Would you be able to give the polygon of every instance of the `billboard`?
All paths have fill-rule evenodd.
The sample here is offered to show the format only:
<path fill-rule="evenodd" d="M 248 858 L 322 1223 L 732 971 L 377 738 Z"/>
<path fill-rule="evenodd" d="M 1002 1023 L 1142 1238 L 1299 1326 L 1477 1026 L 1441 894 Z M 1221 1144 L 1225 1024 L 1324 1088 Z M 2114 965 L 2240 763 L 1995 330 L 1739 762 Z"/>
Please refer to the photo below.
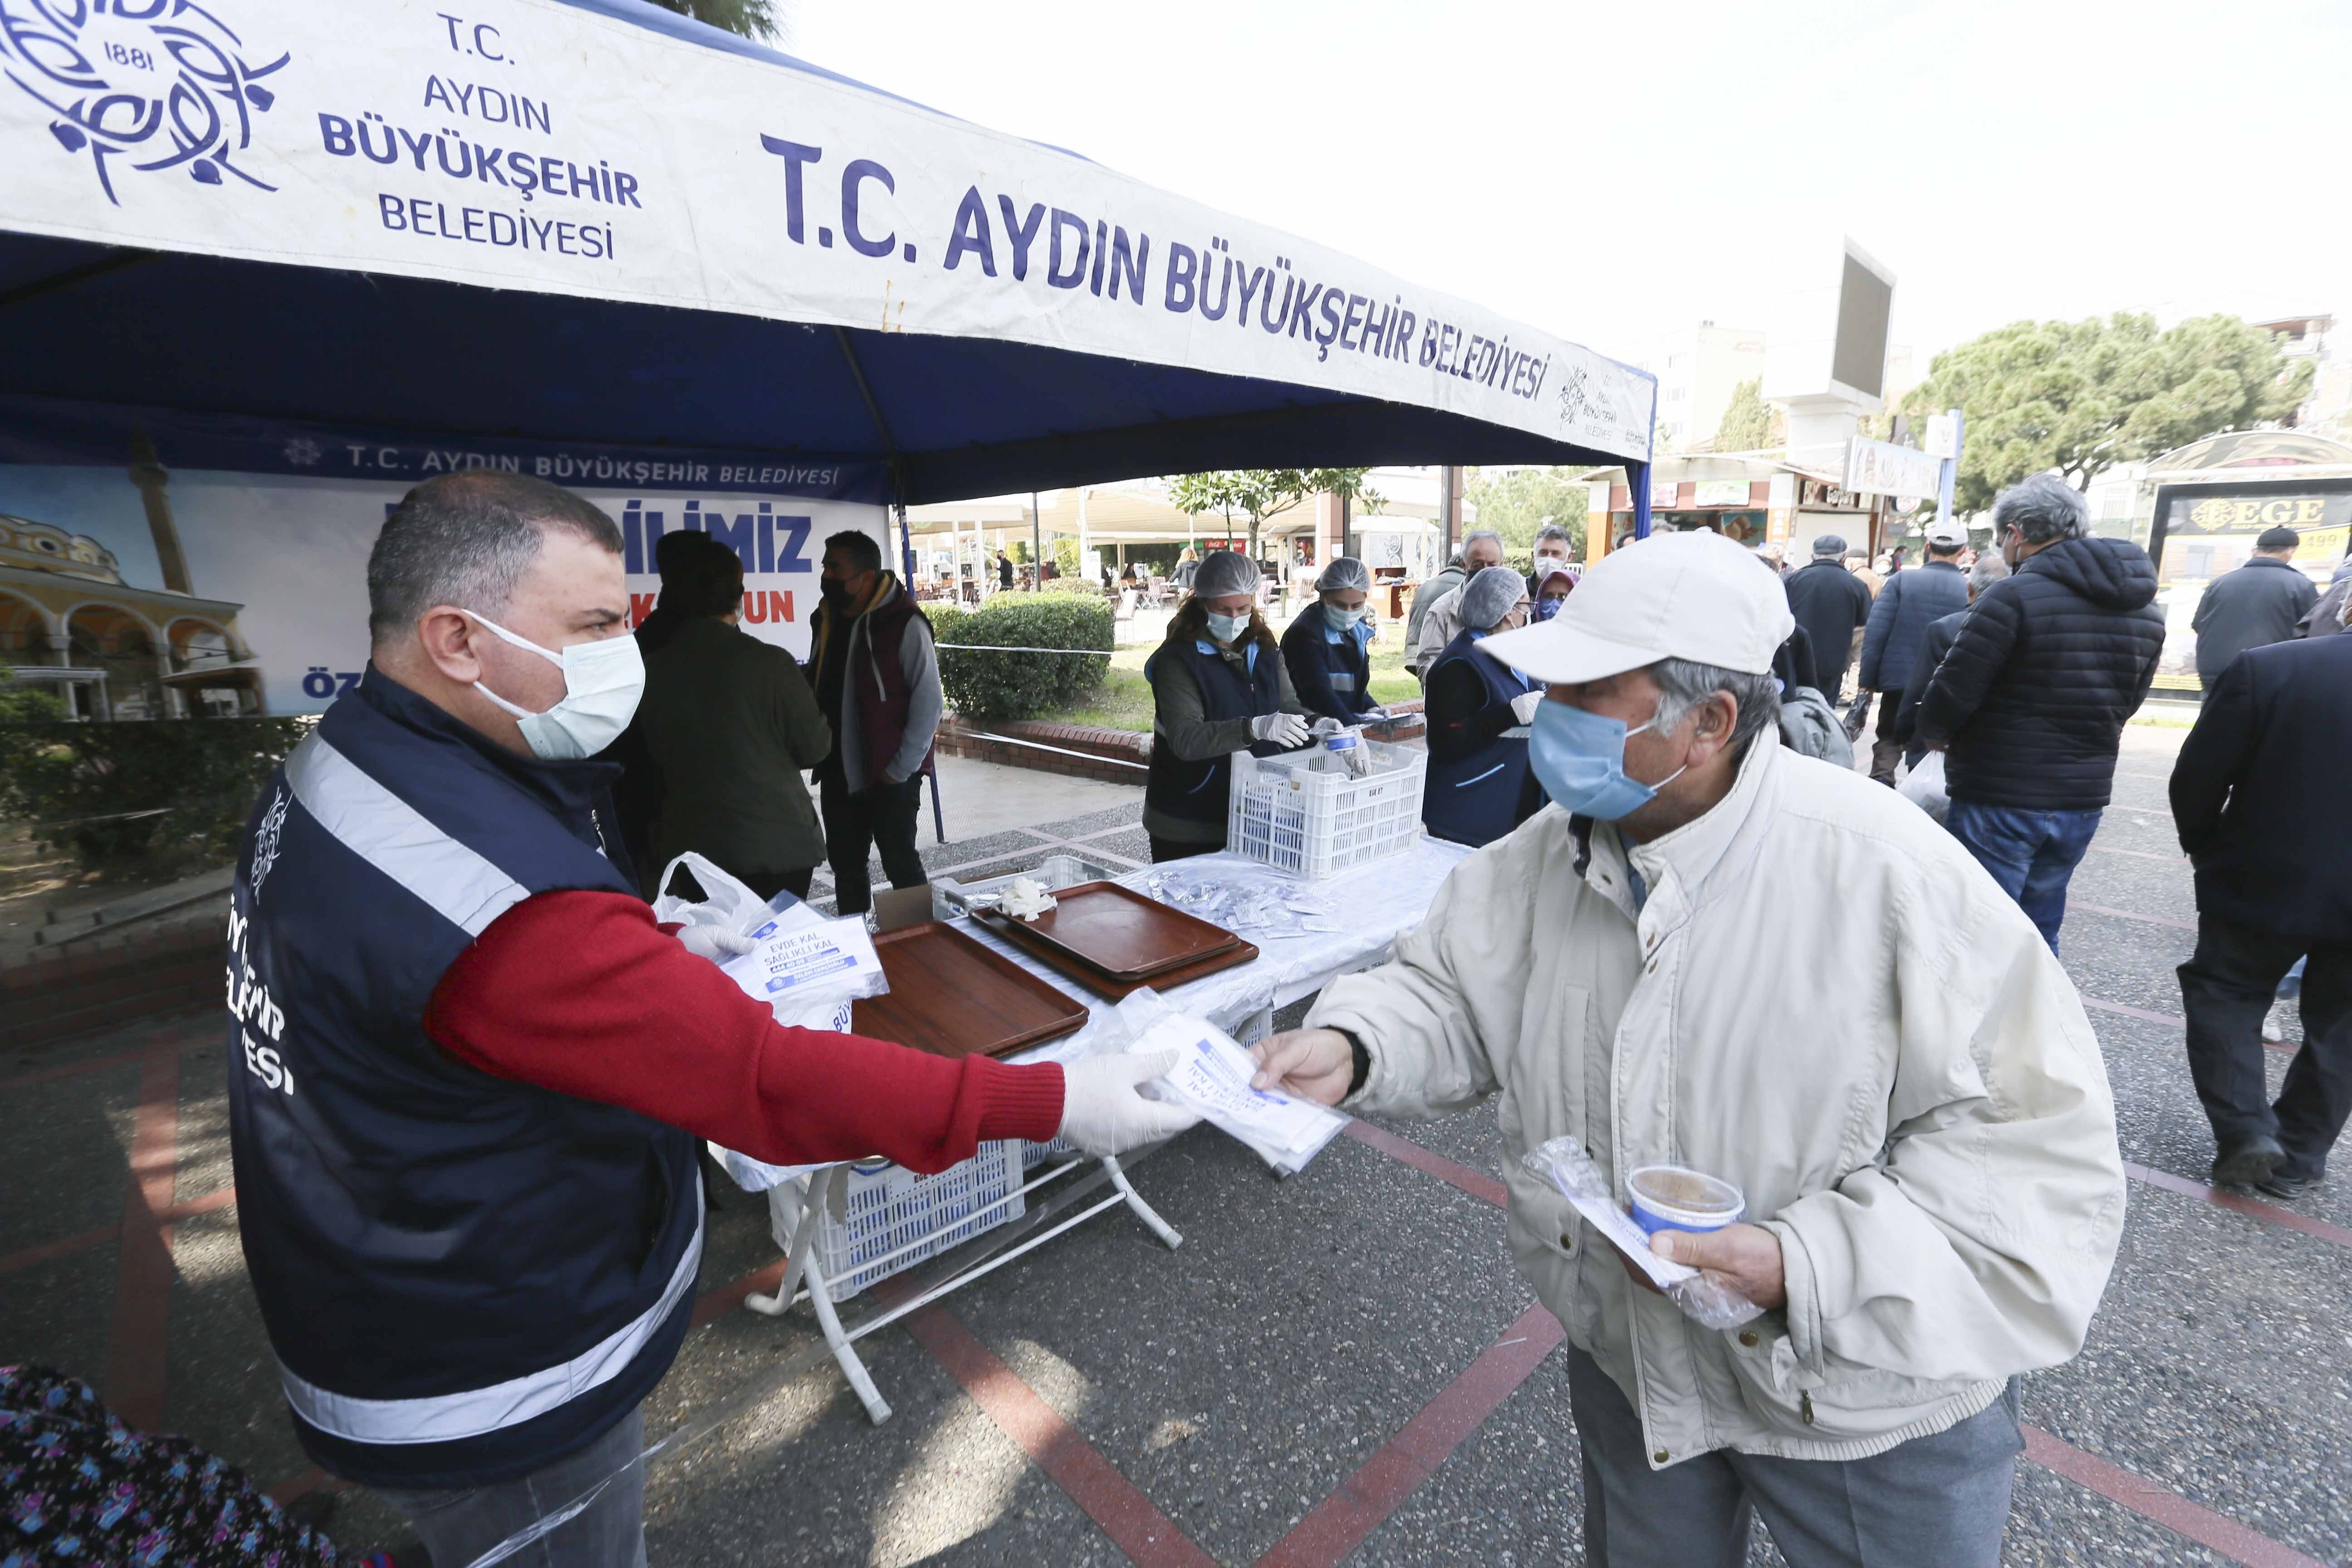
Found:
<path fill-rule="evenodd" d="M 292 422 L 0 396 L 0 658 L 26 679 L 58 688 L 81 717 L 117 719 L 318 712 L 357 680 L 368 656 L 365 561 L 384 518 L 412 485 L 440 473 L 488 468 L 546 478 L 600 505 L 621 527 L 634 621 L 653 607 L 659 588 L 651 550 L 663 532 L 698 530 L 734 549 L 745 565 L 744 631 L 806 658 L 824 538 L 842 530 L 871 533 L 892 562 L 880 466 L 795 456 L 350 430 Z"/>
<path fill-rule="evenodd" d="M 2166 689 L 2199 690 L 2192 618 L 2210 581 L 2246 563 L 2261 533 L 2273 527 L 2294 528 L 2301 538 L 2292 563 L 2324 588 L 2352 544 L 2352 479 L 2160 485 L 2148 548 L 2158 568 L 2158 601 L 2167 616 L 2167 639 L 2155 684 Z"/>

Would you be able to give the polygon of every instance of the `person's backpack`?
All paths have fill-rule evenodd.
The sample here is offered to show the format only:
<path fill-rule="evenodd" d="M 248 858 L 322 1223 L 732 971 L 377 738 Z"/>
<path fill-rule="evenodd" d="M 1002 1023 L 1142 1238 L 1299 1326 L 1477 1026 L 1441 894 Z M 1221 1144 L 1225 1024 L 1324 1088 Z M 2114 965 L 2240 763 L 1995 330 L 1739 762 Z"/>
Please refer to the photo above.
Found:
<path fill-rule="evenodd" d="M 1853 742 L 1835 708 L 1822 693 L 1812 687 L 1794 687 L 1782 697 L 1779 721 L 1782 744 L 1801 754 L 1822 760 L 1850 771 L 1855 766 Z"/>

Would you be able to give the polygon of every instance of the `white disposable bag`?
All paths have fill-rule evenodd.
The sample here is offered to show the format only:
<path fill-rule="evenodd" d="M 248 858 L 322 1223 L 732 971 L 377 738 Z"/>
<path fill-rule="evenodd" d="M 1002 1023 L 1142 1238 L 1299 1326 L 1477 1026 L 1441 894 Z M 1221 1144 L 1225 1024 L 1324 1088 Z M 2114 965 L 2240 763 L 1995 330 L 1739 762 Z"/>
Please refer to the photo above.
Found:
<path fill-rule="evenodd" d="M 784 1026 L 848 1031 L 848 1009 L 854 1001 L 887 993 L 889 986 L 861 917 L 828 920 L 802 901 L 777 912 L 744 883 L 695 851 L 677 856 L 664 870 L 653 908 L 657 922 L 714 925 L 754 939 L 758 946 L 719 966 L 746 994 L 769 1005 L 777 1021 Z M 692 872 L 707 897 L 692 903 L 667 891 L 671 879 L 681 865 Z"/>
<path fill-rule="evenodd" d="M 1925 811 L 1938 823 L 1946 821 L 1949 802 L 1946 788 L 1946 760 L 1944 752 L 1929 751 L 1918 764 L 1912 769 L 1899 786 L 1899 793 Z"/>

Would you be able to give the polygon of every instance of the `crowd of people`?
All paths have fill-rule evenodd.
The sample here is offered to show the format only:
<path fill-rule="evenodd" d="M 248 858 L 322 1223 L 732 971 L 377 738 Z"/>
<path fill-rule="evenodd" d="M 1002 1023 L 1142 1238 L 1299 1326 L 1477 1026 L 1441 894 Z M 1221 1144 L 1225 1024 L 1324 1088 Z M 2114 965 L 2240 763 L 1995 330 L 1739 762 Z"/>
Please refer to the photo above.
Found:
<path fill-rule="evenodd" d="M 2100 1047 L 2056 953 L 2068 880 L 2110 796 L 2124 722 L 2147 691 L 2164 631 L 2147 552 L 2091 532 L 2079 493 L 2035 478 L 1997 498 L 1990 550 L 1938 526 L 1916 570 L 1890 560 L 1874 595 L 1832 537 L 1796 573 L 1705 531 L 1630 542 L 1580 573 L 1550 533 L 1522 574 L 1481 534 L 1417 605 L 1429 731 L 1428 826 L 1473 848 L 1386 964 L 1328 984 L 1300 1027 L 1255 1047 L 1259 1085 L 1370 1114 L 1432 1116 L 1498 1093 L 1514 1257 L 1566 1334 L 1591 1560 L 1622 1568 L 1740 1560 L 1754 1514 L 1801 1563 L 1996 1563 L 2019 1450 L 2019 1378 L 2079 1352 L 2120 1243 L 2125 1179 Z M 660 858 L 692 847 L 763 892 L 803 892 L 821 856 L 854 911 L 871 846 L 895 883 L 919 882 L 911 821 L 940 705 L 929 626 L 866 534 L 827 540 L 808 668 L 740 630 L 740 562 L 699 534 L 663 540 L 661 603 L 632 636 L 617 528 L 597 508 L 540 480 L 477 471 L 420 484 L 387 520 L 367 569 L 373 653 L 366 675 L 270 780 L 239 856 L 230 931 L 250 1017 L 302 1087 L 231 1073 L 230 1122 L 243 1243 L 299 1436 L 320 1466 L 389 1498 L 442 1561 L 468 1562 L 575 1493 L 593 1494 L 547 1542 L 561 1562 L 642 1563 L 640 1402 L 678 1351 L 702 1246 L 701 1139 L 782 1164 L 877 1154 L 934 1172 L 1003 1137 L 1112 1153 L 1173 1136 L 1192 1118 L 1139 1091 L 1173 1058 L 1108 1056 L 1024 1068 L 782 1026 L 712 966 L 746 944 L 716 926 L 656 926 L 645 897 Z M 2344 595 L 2282 581 L 2294 541 L 2265 537 L 2257 562 L 2216 583 L 2200 622 L 2226 652 L 2171 781 L 2174 814 L 2198 877 L 2198 947 L 2181 972 L 2193 1079 L 2216 1137 L 2215 1180 L 2292 1198 L 2315 1182 L 2352 1107 L 2352 871 L 2323 826 L 2352 705 Z M 1335 559 L 1280 639 L 1263 617 L 1255 563 L 1207 552 L 1148 668 L 1157 714 L 1143 818 L 1156 860 L 1222 845 L 1234 753 L 1294 751 L 1384 714 L 1370 692 L 1368 572 Z M 1659 1228 L 1650 1250 L 1765 1314 L 1704 1331 L 1522 1158 L 1565 1137 L 1622 1187 L 1643 1162 L 1675 1161 L 1735 1187 L 1742 1205 L 1717 1229 Z M 1842 696 L 1854 654 L 1882 730 L 1868 772 L 1809 746 L 1790 713 Z M 2305 1042 L 2277 1098 L 2265 1096 L 2260 1031 L 2279 984 L 2300 963 Z M 1943 823 L 1887 785 L 1934 757 L 1949 795 Z M 1804 962 L 1767 933 L 1802 930 Z"/>

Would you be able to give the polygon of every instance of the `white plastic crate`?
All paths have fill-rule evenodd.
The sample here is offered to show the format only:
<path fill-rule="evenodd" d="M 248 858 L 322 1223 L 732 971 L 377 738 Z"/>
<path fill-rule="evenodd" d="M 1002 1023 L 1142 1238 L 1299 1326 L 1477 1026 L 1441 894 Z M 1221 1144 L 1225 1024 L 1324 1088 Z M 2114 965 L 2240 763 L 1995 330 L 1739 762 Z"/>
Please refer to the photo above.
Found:
<path fill-rule="evenodd" d="M 1355 777 L 1340 761 L 1320 749 L 1263 760 L 1243 752 L 1233 754 L 1226 848 L 1304 878 L 1316 879 L 1409 848 L 1419 831 L 1427 770 L 1427 752 L 1408 746 L 1366 740 L 1360 743 L 1372 763 L 1368 776 Z"/>
<path fill-rule="evenodd" d="M 846 1300 L 872 1285 L 1024 1214 L 1024 1143 L 1016 1140 L 982 1142 L 974 1159 L 929 1176 L 881 1160 L 851 1166 L 845 1181 L 835 1183 L 832 1202 L 815 1216 L 819 1226 L 811 1251 L 835 1300 Z M 778 1188 L 771 1191 L 772 1227 L 778 1245 L 790 1252 L 793 1237 L 789 1220 L 799 1209 L 798 1196 Z"/>

